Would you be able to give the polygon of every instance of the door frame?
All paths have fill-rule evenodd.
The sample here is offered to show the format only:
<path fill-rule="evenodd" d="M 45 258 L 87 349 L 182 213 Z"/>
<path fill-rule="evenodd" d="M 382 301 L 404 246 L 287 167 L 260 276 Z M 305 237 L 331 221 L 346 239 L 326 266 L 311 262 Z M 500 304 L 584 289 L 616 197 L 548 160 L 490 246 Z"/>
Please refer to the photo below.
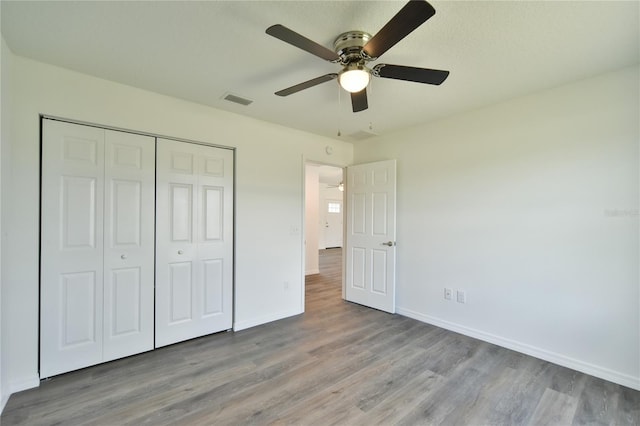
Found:
<path fill-rule="evenodd" d="M 342 211 L 343 217 L 343 224 L 342 228 L 343 240 L 343 248 L 346 243 L 346 218 L 344 215 L 345 210 L 344 206 L 348 187 L 347 182 L 347 174 L 346 172 L 347 166 L 333 163 L 314 160 L 307 158 L 303 156 L 301 165 L 302 169 L 302 178 L 301 182 L 302 190 L 302 196 L 301 203 L 302 207 L 301 244 L 301 277 L 302 287 L 301 291 L 300 312 L 305 313 L 306 274 L 306 224 L 307 220 L 306 213 L 306 165 L 327 166 L 338 168 L 342 170 L 342 177 L 345 189 L 343 199 L 343 207 Z M 346 289 L 345 285 L 346 271 L 344 267 L 345 261 L 345 250 L 343 249 L 342 254 L 341 292 L 342 299 L 345 299 L 345 295 Z"/>

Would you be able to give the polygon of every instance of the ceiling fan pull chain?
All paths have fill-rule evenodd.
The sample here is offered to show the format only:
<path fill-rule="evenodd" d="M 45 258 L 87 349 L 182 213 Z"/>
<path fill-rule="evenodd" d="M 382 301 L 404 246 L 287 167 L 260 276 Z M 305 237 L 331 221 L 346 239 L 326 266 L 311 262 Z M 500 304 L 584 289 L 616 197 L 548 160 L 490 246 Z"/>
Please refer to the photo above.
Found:
<path fill-rule="evenodd" d="M 341 120 L 342 122 L 341 115 L 341 95 L 342 89 L 341 91 L 341 87 L 338 83 L 338 85 L 336 85 L 338 93 L 338 111 L 337 109 L 338 115 L 338 120 L 337 118 L 338 125 L 338 129 L 337 136 L 340 137 L 341 135 L 341 129 L 340 131 L 341 125 Z"/>

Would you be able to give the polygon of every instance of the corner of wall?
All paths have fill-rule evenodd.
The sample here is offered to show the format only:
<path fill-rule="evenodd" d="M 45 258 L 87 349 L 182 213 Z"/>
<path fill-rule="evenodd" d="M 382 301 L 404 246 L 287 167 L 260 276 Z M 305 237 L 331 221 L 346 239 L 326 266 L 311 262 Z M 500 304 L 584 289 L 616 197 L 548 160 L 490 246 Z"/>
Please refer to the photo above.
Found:
<path fill-rule="evenodd" d="M 470 327 L 413 311 L 402 307 L 397 307 L 397 313 L 404 316 L 438 327 L 468 336 L 518 352 L 590 375 L 604 379 L 636 390 L 640 390 L 640 377 L 636 377 L 606 368 L 558 353 L 534 346 L 528 344 L 518 340 L 510 339 Z"/>
<path fill-rule="evenodd" d="M 9 140 L 10 87 L 11 67 L 12 54 L 2 36 L 0 42 L 0 195 L 0 240 L 0 275 L 0 414 L 4 408 L 11 394 L 7 370 L 8 357 L 6 353 L 8 346 L 6 342 L 7 338 L 6 325 L 6 311 L 5 307 L 7 302 L 5 272 L 4 267 L 4 251 L 2 246 L 5 240 L 6 226 L 6 214 L 4 210 L 7 205 L 6 200 L 7 177 L 9 172 L 10 159 Z"/>
<path fill-rule="evenodd" d="M 0 395 L 1 396 L 0 403 L 0 414 L 2 413 L 5 407 L 7 402 L 8 402 L 8 396 Z"/>
<path fill-rule="evenodd" d="M 1 414 L 8 400 L 8 397 L 4 391 L 4 376 L 2 373 L 3 348 L 2 341 L 2 290 L 3 286 L 2 273 L 2 254 L 1 243 L 0 246 L 0 414 Z M 4 92 L 4 86 L 3 82 L 5 77 L 4 64 L 5 42 L 3 36 L 0 42 L 0 102 L 2 106 L 6 103 L 3 96 Z M 4 108 L 0 108 L 0 188 L 1 190 L 3 181 L 2 176 L 2 163 L 4 134 L 2 125 L 4 116 Z M 0 197 L 0 240 L 1 242 L 2 230 L 2 207 L 3 205 Z M 1 194 L 5 191 L 0 191 Z"/>
<path fill-rule="evenodd" d="M 305 198 L 304 202 L 305 228 L 305 243 L 304 247 L 305 253 L 305 275 L 315 274 L 319 273 L 318 253 L 318 241 L 319 235 L 318 228 L 319 218 L 318 213 L 319 191 L 319 170 L 317 165 L 305 163 Z"/>
<path fill-rule="evenodd" d="M 250 328 L 262 325 L 297 315 L 304 313 L 301 309 L 291 309 L 290 310 L 282 311 L 263 316 L 258 317 L 247 320 L 236 321 L 233 325 L 233 331 L 236 332 L 244 330 Z"/>

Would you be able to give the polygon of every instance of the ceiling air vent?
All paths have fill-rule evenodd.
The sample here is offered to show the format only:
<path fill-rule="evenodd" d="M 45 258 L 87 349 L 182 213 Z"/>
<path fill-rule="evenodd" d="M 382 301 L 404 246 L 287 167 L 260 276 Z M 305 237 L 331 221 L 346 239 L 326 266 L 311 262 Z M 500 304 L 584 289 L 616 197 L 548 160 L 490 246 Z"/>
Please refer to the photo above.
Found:
<path fill-rule="evenodd" d="M 378 136 L 377 134 L 361 130 L 356 132 L 349 135 L 347 136 L 353 140 L 358 141 L 364 140 L 373 137 Z"/>
<path fill-rule="evenodd" d="M 228 93 L 223 96 L 223 99 L 232 102 L 245 106 L 251 105 L 250 104 L 254 101 L 249 99 L 248 99 L 229 93 Z"/>

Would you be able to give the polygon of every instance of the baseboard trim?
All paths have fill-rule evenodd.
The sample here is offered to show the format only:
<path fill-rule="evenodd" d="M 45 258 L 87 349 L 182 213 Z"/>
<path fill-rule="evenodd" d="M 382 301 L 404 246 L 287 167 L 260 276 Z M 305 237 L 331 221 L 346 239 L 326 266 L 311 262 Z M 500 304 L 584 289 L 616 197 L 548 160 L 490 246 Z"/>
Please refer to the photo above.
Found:
<path fill-rule="evenodd" d="M 19 392 L 25 390 L 33 388 L 39 387 L 40 381 L 38 374 L 24 378 L 10 381 L 9 384 L 9 393 L 11 394 Z"/>
<path fill-rule="evenodd" d="M 299 309 L 291 309 L 293 310 L 282 311 L 268 315 L 263 316 L 242 321 L 235 322 L 233 328 L 234 331 L 239 331 L 261 325 L 282 319 L 301 314 L 304 312 Z"/>
<path fill-rule="evenodd" d="M 585 373 L 596 377 L 622 385 L 633 389 L 640 390 L 640 377 L 636 377 L 605 368 L 557 353 L 482 331 L 420 313 L 401 307 L 397 307 L 397 313 L 404 316 L 452 331 L 528 355 L 559 365 Z"/>
<path fill-rule="evenodd" d="M 7 402 L 8 402 L 9 396 L 0 395 L 0 415 L 1 415 L 5 407 Z"/>

